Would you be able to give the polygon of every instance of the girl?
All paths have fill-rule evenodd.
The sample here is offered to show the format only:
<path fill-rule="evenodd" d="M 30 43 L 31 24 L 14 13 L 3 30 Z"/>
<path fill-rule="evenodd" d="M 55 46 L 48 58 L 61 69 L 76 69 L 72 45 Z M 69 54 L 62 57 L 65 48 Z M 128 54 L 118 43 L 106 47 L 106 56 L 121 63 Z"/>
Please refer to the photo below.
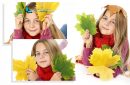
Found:
<path fill-rule="evenodd" d="M 37 64 L 37 68 L 36 72 L 33 71 L 29 69 L 27 71 L 28 79 L 31 80 L 61 80 L 62 77 L 60 72 L 53 73 L 55 72 L 52 71 L 52 67 L 53 63 L 52 62 L 54 58 L 54 55 L 59 52 L 60 53 L 62 53 L 55 40 L 49 39 L 47 40 L 39 40 L 35 42 L 33 46 L 31 55 L 34 56 L 35 56 L 35 57 Z"/>
<path fill-rule="evenodd" d="M 118 6 L 114 5 L 108 5 L 104 7 L 106 8 L 106 9 L 102 15 L 97 22 L 96 27 L 97 27 L 97 31 L 96 36 L 95 34 L 92 38 L 92 35 L 90 35 L 88 30 L 87 29 L 83 37 L 84 42 L 84 46 L 83 49 L 81 62 L 85 65 L 87 65 L 88 66 L 92 64 L 90 64 L 88 59 L 89 59 L 90 54 L 91 54 L 93 49 L 96 48 L 101 48 L 103 44 L 104 45 L 107 45 L 111 47 L 114 51 L 116 53 L 122 56 L 121 57 L 121 58 L 123 62 L 123 65 L 125 65 L 127 59 L 129 54 L 128 36 L 127 33 L 127 17 L 126 13 L 124 9 Z M 123 72 L 123 66 L 122 68 L 118 67 L 118 68 L 113 70 L 115 70 L 114 76 L 116 76 L 121 73 Z"/>
<path fill-rule="evenodd" d="M 65 38 L 63 34 L 57 27 L 54 22 L 53 23 L 52 17 L 51 15 L 47 15 L 45 16 L 45 20 L 42 22 L 39 21 L 37 14 L 36 6 L 36 2 L 32 2 L 26 6 L 25 13 L 26 11 L 25 16 L 21 14 L 20 14 L 17 16 L 15 18 L 16 29 L 14 31 L 13 35 L 13 39 L 52 39 L 50 38 L 59 39 L 63 39 Z"/>

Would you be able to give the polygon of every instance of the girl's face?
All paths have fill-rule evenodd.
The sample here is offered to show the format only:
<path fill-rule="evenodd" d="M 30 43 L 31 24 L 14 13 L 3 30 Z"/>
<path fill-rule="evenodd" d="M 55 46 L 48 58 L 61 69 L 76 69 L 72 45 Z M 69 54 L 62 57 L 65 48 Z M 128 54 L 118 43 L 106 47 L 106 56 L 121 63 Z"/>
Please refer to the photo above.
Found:
<path fill-rule="evenodd" d="M 24 28 L 27 33 L 32 36 L 35 36 L 40 33 L 41 29 L 40 28 L 40 22 L 37 15 L 35 15 L 37 14 L 33 12 L 31 13 L 26 13 L 24 21 Z"/>
<path fill-rule="evenodd" d="M 99 29 L 101 33 L 102 34 L 106 35 L 110 35 L 114 33 L 115 29 L 115 24 L 116 14 L 110 15 L 110 11 L 106 11 L 106 13 L 104 15 L 101 19 L 99 23 Z"/>
<path fill-rule="evenodd" d="M 39 66 L 43 68 L 48 67 L 50 64 L 51 66 L 51 57 L 49 56 L 49 52 L 48 51 L 43 43 L 38 43 L 36 46 L 36 52 L 35 57 L 36 55 L 35 59 L 36 57 L 36 61 Z"/>

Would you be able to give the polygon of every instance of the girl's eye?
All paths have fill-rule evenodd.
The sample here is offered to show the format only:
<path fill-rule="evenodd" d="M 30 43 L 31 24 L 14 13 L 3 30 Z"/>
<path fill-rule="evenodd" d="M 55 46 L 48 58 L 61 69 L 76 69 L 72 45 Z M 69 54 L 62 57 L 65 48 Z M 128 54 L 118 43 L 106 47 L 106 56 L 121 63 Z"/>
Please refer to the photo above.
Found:
<path fill-rule="evenodd" d="M 46 55 L 50 52 L 47 51 L 42 54 L 45 55 Z"/>
<path fill-rule="evenodd" d="M 103 17 L 104 20 L 107 20 L 107 17 Z"/>
<path fill-rule="evenodd" d="M 110 22 L 113 24 L 115 24 L 115 22 L 113 21 Z"/>
<path fill-rule="evenodd" d="M 35 19 L 37 20 L 34 20 L 35 23 L 39 23 L 39 20 Z"/>
<path fill-rule="evenodd" d="M 29 22 L 29 20 L 24 20 L 24 22 Z"/>
<path fill-rule="evenodd" d="M 47 54 L 50 52 L 47 52 L 49 51 L 45 52 Z"/>
<path fill-rule="evenodd" d="M 36 53 L 35 56 L 40 56 L 40 53 Z"/>

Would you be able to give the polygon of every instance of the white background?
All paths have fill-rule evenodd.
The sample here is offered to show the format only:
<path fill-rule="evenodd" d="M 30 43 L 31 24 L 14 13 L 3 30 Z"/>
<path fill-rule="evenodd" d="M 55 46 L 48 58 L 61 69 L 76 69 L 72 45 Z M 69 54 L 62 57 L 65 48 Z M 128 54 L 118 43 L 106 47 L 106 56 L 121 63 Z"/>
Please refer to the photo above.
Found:
<path fill-rule="evenodd" d="M 123 76 L 119 76 L 116 78 L 112 80 L 108 81 L 102 81 L 91 76 L 88 76 L 84 74 L 85 72 L 85 68 L 79 65 L 76 65 L 76 71 L 77 69 L 76 77 L 77 75 L 77 80 L 72 82 L 34 82 L 12 82 L 12 81 L 11 61 L 12 57 L 11 53 L 13 53 L 12 50 L 11 45 L 3 45 L 3 27 L 3 21 L 10 22 L 9 23 L 5 25 L 12 25 L 14 19 L 13 19 L 9 17 L 5 20 L 5 19 L 3 20 L 3 4 L 10 3 L 10 4 L 14 4 L 16 0 L 5 0 L 7 1 L 2 1 L 2 3 L 0 3 L 0 29 L 1 27 L 0 32 L 0 82 L 1 84 L 12 85 L 29 85 L 27 84 L 31 85 L 31 84 L 35 85 L 39 84 L 40 85 L 60 85 L 60 84 L 65 85 L 73 85 L 71 84 L 78 85 L 88 85 L 86 84 L 93 85 L 117 85 L 115 84 L 122 85 L 129 85 L 130 83 L 130 78 L 127 78 Z M 67 47 L 68 47 L 68 51 L 71 57 L 72 56 L 79 55 L 81 50 L 82 44 L 82 40 L 80 34 L 76 31 L 74 27 L 77 21 L 75 15 L 83 12 L 88 13 L 93 13 L 95 16 L 97 20 L 98 18 L 103 11 L 103 7 L 108 4 L 114 4 L 118 5 L 122 7 L 127 11 L 128 19 L 128 29 L 130 33 L 130 31 L 129 27 L 130 25 L 129 19 L 130 20 L 129 14 L 130 16 L 129 5 L 130 1 L 126 0 L 72 0 L 74 1 L 66 0 L 40 0 L 43 1 L 60 1 L 63 5 L 63 2 L 65 7 L 62 11 L 64 15 L 66 15 L 65 17 L 61 15 L 58 15 L 59 18 L 54 20 L 56 20 L 60 22 L 59 23 L 62 21 L 62 23 L 67 23 L 68 27 L 68 41 L 69 43 Z M 23 46 L 18 46 L 18 48 L 22 50 L 26 49 L 26 44 L 23 48 Z M 10 13 L 12 5 L 6 14 Z M 30 0 L 30 2 L 33 1 L 41 1 L 39 0 Z M 8 28 L 4 28 L 5 29 L 11 30 Z M 130 34 L 129 35 L 129 41 L 130 39 Z M 28 1 L 26 0 L 21 0 L 24 1 Z M 8 36 L 11 34 L 7 34 Z M 15 28 L 12 26 L 14 28 L 11 28 L 11 29 Z M 12 16 L 11 14 L 10 16 Z M 60 19 L 61 21 L 59 21 Z"/>

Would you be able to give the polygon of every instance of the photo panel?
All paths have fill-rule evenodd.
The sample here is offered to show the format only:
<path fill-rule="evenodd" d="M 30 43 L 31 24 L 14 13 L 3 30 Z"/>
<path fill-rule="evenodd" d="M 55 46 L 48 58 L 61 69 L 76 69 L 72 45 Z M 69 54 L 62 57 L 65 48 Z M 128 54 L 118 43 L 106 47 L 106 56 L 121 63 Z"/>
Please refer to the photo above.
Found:
<path fill-rule="evenodd" d="M 67 44 L 68 43 L 66 39 L 57 39 L 39 40 L 26 40 L 22 39 L 24 40 L 14 40 L 13 42 L 12 65 L 12 81 L 75 81 L 75 66 L 74 61 L 70 55 L 71 54 L 67 51 L 69 50 Z"/>
<path fill-rule="evenodd" d="M 26 1 L 28 2 L 20 2 L 4 3 L 4 26 L 3 31 L 4 29 L 3 37 L 4 43 L 9 44 L 14 39 L 67 39 L 67 22 L 65 21 L 66 17 L 66 13 L 63 12 L 66 12 L 66 3 L 58 2 L 30 2 Z"/>

